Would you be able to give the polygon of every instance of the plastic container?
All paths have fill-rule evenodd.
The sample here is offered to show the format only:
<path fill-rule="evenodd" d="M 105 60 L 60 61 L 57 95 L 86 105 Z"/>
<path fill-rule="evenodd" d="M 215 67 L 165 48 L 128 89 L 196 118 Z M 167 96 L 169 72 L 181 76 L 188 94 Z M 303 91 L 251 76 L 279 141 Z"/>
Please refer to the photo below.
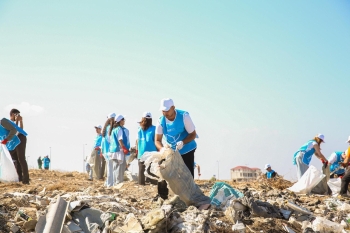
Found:
<path fill-rule="evenodd" d="M 19 210 L 17 213 L 17 216 L 23 220 L 25 221 L 29 221 L 33 219 L 32 218 L 25 214 L 23 210 Z"/>

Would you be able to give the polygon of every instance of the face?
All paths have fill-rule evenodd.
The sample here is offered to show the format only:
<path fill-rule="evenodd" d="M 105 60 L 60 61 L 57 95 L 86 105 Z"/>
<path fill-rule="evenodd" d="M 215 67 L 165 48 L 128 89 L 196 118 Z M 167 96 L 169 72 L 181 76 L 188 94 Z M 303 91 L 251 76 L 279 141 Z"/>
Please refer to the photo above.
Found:
<path fill-rule="evenodd" d="M 124 118 L 120 121 L 120 125 L 123 126 L 125 125 L 125 119 Z"/>
<path fill-rule="evenodd" d="M 101 134 L 101 129 L 96 127 L 95 128 L 97 134 Z"/>
<path fill-rule="evenodd" d="M 175 106 L 173 106 L 167 111 L 162 111 L 163 115 L 164 116 L 168 119 L 174 119 L 175 117 Z"/>
<path fill-rule="evenodd" d="M 271 168 L 269 166 L 266 170 L 270 172 L 271 170 Z"/>
<path fill-rule="evenodd" d="M 18 114 L 16 114 L 12 113 L 11 115 L 10 113 L 10 119 L 11 121 L 15 121 Z"/>

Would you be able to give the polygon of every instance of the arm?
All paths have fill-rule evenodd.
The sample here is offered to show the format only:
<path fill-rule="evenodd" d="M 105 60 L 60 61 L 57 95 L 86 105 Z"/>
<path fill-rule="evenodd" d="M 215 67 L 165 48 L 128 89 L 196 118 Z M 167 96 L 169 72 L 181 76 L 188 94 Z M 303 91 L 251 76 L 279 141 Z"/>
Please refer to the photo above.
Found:
<path fill-rule="evenodd" d="M 138 139 L 136 139 L 135 146 L 136 151 L 138 151 Z"/>
<path fill-rule="evenodd" d="M 196 131 L 194 130 L 193 132 L 188 135 L 187 136 L 183 141 L 184 144 L 186 144 L 192 141 L 196 138 Z"/>
<path fill-rule="evenodd" d="M 6 140 L 12 140 L 12 139 L 15 135 L 17 132 L 16 128 L 10 123 L 8 119 L 4 118 L 1 121 L 1 125 L 6 129 L 10 131 L 8 135 L 5 139 Z"/>
<path fill-rule="evenodd" d="M 163 148 L 162 140 L 163 136 L 163 134 L 156 134 L 155 137 L 155 144 L 157 149 L 160 150 L 162 149 L 160 148 Z"/>
<path fill-rule="evenodd" d="M 336 161 L 337 157 L 335 153 L 332 153 L 328 160 L 328 163 L 331 164 L 332 164 Z"/>
<path fill-rule="evenodd" d="M 17 126 L 19 122 L 19 126 L 22 130 L 23 128 L 23 120 L 22 116 L 18 115 L 17 114 L 16 120 L 16 124 Z"/>
<path fill-rule="evenodd" d="M 185 128 L 187 132 L 189 134 L 183 141 L 184 144 L 186 144 L 194 140 L 195 139 L 197 134 L 196 133 L 195 127 L 191 118 L 189 114 L 188 113 L 184 115 L 184 122 Z"/>
<path fill-rule="evenodd" d="M 327 160 L 322 153 L 321 154 L 320 148 L 318 144 L 316 144 L 315 146 L 314 144 L 315 154 L 318 158 L 322 160 L 327 161 Z"/>

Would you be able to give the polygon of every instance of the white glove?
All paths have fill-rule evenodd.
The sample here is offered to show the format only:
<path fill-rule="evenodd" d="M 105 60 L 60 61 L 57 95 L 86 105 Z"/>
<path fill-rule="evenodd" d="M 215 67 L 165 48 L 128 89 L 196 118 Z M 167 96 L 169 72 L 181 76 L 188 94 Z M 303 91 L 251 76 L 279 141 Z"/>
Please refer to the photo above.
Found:
<path fill-rule="evenodd" d="M 180 141 L 176 143 L 176 147 L 179 151 L 180 150 L 182 149 L 184 145 L 183 141 Z"/>

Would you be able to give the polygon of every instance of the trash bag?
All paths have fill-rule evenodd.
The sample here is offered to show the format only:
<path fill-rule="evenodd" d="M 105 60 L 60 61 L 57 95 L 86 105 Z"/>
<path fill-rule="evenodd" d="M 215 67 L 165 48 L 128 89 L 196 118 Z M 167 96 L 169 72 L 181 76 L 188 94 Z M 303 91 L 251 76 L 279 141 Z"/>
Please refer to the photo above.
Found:
<path fill-rule="evenodd" d="M 256 216 L 267 218 L 279 218 L 279 219 L 283 218 L 283 216 L 280 212 L 278 208 L 274 206 L 267 202 L 263 202 L 259 200 L 254 200 L 254 198 L 253 197 L 247 198 L 249 197 L 243 197 L 241 200 L 243 205 L 248 206 L 252 214 Z"/>
<path fill-rule="evenodd" d="M 310 193 L 313 188 L 326 176 L 322 172 L 318 170 L 312 165 L 310 165 L 310 166 L 297 183 L 295 183 L 292 187 L 288 188 L 287 189 L 295 193 L 302 194 L 306 194 Z"/>
<path fill-rule="evenodd" d="M 2 144 L 0 144 L 0 181 L 3 182 L 17 182 L 18 180 L 18 176 L 12 159 L 8 150 L 6 146 Z"/>
<path fill-rule="evenodd" d="M 332 192 L 333 197 L 334 196 L 339 194 L 341 187 L 341 178 L 331 178 L 327 183 Z"/>
<path fill-rule="evenodd" d="M 312 229 L 317 232 L 324 233 L 331 233 L 329 232 L 337 233 L 341 233 L 343 229 L 343 226 L 338 223 L 330 221 L 325 218 L 321 217 L 316 217 L 316 218 L 312 223 Z"/>
<path fill-rule="evenodd" d="M 231 199 L 231 197 L 239 198 L 244 196 L 243 193 L 239 192 L 239 191 L 233 188 L 229 185 L 223 182 L 216 182 L 212 188 L 210 192 L 210 194 L 211 204 L 215 205 L 219 207 L 221 204 L 225 204 L 227 200 Z"/>
<path fill-rule="evenodd" d="M 322 167 L 322 172 L 325 176 L 311 191 L 311 193 L 316 194 L 326 195 L 330 195 L 332 192 L 330 188 L 328 187 L 327 183 L 330 178 L 330 169 L 328 165 L 326 168 Z"/>
<path fill-rule="evenodd" d="M 179 196 L 181 200 L 185 202 L 187 206 L 193 205 L 196 207 L 206 204 L 210 204 L 211 201 L 209 197 L 205 196 L 199 187 L 195 183 L 191 173 L 185 164 L 180 154 L 177 150 L 173 151 L 170 147 L 167 146 L 163 153 L 155 152 L 147 152 L 142 156 L 141 161 L 144 161 L 146 167 L 145 172 L 145 176 L 149 177 L 153 179 L 155 178 L 149 175 L 147 171 L 149 170 L 148 167 L 151 166 L 150 172 L 163 179 L 167 181 L 169 187 L 173 192 L 175 194 Z"/>

